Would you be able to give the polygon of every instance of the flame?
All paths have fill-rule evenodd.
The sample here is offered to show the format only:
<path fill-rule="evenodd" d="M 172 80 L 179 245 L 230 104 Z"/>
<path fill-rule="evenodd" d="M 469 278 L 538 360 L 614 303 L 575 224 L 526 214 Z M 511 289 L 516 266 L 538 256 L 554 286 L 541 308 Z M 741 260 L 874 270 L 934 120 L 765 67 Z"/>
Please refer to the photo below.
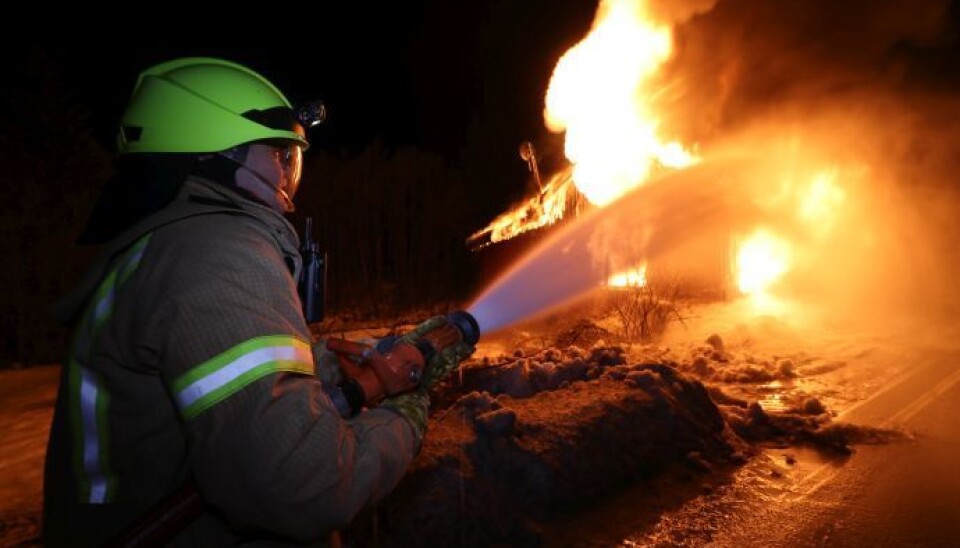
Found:
<path fill-rule="evenodd" d="M 830 234 L 837 219 L 840 207 L 846 198 L 846 193 L 837 182 L 841 171 L 834 166 L 815 172 L 806 186 L 787 184 L 785 191 L 774 197 L 775 200 L 788 199 L 783 205 L 794 204 L 801 229 L 791 243 L 765 229 L 757 229 L 738 246 L 736 264 L 738 286 L 741 292 L 750 296 L 755 301 L 771 297 L 768 293 L 771 286 L 793 267 L 794 245 L 821 239 Z M 802 239 L 804 234 L 815 238 Z"/>
<path fill-rule="evenodd" d="M 764 294 L 772 284 L 788 271 L 791 261 L 791 249 L 788 243 L 782 239 L 763 229 L 758 229 L 739 245 L 736 262 L 738 286 L 741 292 L 750 295 Z"/>
<path fill-rule="evenodd" d="M 647 264 L 644 263 L 639 266 L 611 276 L 607 282 L 607 286 L 624 288 L 629 287 L 642 287 L 646 286 Z"/>
<path fill-rule="evenodd" d="M 553 224 L 562 219 L 566 211 L 572 185 L 569 169 L 554 174 L 538 195 L 531 198 L 512 210 L 499 216 L 486 227 L 470 236 L 468 242 L 476 248 L 512 238 L 525 232 Z"/>
<path fill-rule="evenodd" d="M 657 167 L 683 168 L 698 162 L 696 156 L 677 142 L 665 142 L 660 135 L 660 125 L 654 102 L 656 90 L 649 90 L 651 81 L 671 55 L 673 49 L 671 29 L 651 21 L 644 0 L 602 0 L 591 33 L 561 57 L 553 73 L 546 96 L 545 122 L 548 128 L 555 132 L 566 131 L 565 154 L 574 166 L 573 178 L 578 189 L 595 205 L 606 205 L 645 181 Z"/>
<path fill-rule="evenodd" d="M 591 32 L 561 57 L 556 66 L 547 90 L 544 115 L 547 128 L 555 132 L 565 131 L 565 155 L 573 166 L 553 175 L 540 193 L 500 216 L 468 239 L 468 244 L 475 249 L 553 224 L 564 218 L 572 204 L 583 196 L 593 205 L 604 206 L 642 183 L 658 170 L 665 168 L 681 169 L 699 161 L 698 157 L 680 143 L 662 139 L 652 81 L 673 52 L 672 32 L 669 27 L 655 23 L 647 12 L 646 0 L 601 0 Z"/>

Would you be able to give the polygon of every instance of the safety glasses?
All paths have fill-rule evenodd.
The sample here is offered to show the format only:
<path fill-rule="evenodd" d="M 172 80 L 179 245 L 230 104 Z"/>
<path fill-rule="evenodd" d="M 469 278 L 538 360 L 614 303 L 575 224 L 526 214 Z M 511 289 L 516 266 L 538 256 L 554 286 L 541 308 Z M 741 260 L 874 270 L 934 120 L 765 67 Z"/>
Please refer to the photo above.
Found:
<path fill-rule="evenodd" d="M 291 200 L 295 194 L 299 185 L 302 173 L 302 166 L 303 158 L 302 149 L 299 145 L 291 144 L 286 146 L 274 148 L 274 155 L 276 160 L 282 171 L 283 177 L 282 187 Z"/>

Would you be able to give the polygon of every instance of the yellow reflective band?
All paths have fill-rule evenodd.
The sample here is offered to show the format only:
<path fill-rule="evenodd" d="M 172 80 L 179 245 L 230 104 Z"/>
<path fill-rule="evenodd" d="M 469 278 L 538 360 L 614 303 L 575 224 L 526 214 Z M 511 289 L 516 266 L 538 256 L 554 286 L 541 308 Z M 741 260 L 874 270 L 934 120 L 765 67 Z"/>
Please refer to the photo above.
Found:
<path fill-rule="evenodd" d="M 182 375 L 173 383 L 173 391 L 182 414 L 186 419 L 191 419 L 255 381 L 274 372 L 291 372 L 312 375 L 314 371 L 312 352 L 308 343 L 294 337 L 285 335 L 274 335 L 251 339 L 228 350 Z"/>

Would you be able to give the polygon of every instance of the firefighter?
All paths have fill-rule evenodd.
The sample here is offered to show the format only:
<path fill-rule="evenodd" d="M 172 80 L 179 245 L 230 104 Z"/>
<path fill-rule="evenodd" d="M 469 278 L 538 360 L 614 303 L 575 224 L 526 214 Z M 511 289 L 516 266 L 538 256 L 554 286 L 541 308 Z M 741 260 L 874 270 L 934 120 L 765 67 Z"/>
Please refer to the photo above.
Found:
<path fill-rule="evenodd" d="M 203 502 L 204 513 L 177 534 L 172 544 L 214 546 L 262 540 L 277 543 L 322 543 L 364 508 L 394 488 L 418 450 L 426 429 L 429 400 L 424 389 L 391 397 L 351 419 L 343 419 L 333 407 L 316 372 L 317 356 L 301 310 L 295 281 L 301 267 L 297 234 L 282 214 L 292 211 L 306 143 L 303 120 L 282 93 L 261 75 L 239 64 L 212 58 L 186 58 L 163 63 L 142 72 L 120 124 L 120 175 L 105 188 L 81 240 L 104 244 L 104 252 L 79 287 L 58 306 L 57 316 L 76 325 L 63 371 L 49 443 L 45 473 L 44 540 L 50 546 L 98 545 L 111 539 L 171 493 L 192 483 Z M 473 349 L 461 348 L 433 364 L 436 380 Z"/>

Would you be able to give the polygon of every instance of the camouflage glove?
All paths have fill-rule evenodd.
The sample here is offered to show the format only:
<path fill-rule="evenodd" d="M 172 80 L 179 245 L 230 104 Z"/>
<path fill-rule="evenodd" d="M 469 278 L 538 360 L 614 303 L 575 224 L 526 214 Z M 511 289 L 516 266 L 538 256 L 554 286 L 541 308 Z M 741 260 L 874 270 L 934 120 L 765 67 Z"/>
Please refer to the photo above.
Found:
<path fill-rule="evenodd" d="M 430 401 L 427 394 L 416 390 L 408 392 L 387 398 L 382 401 L 380 407 L 390 409 L 405 417 L 414 429 L 418 451 L 422 444 L 422 440 L 427 430 L 429 406 Z"/>
<path fill-rule="evenodd" d="M 425 392 L 445 378 L 458 368 L 460 362 L 472 355 L 475 350 L 475 348 L 461 341 L 454 345 L 448 346 L 433 356 L 430 361 L 426 364 L 423 376 L 419 388 Z"/>
<path fill-rule="evenodd" d="M 430 360 L 426 363 L 422 379 L 419 386 L 420 391 L 427 391 L 459 367 L 460 362 L 470 356 L 475 351 L 474 347 L 466 344 L 458 334 L 458 342 L 446 346 L 432 356 Z M 456 329 L 449 322 L 445 316 L 435 316 L 423 322 L 409 332 L 400 337 L 400 341 L 414 344 L 424 336 L 428 336 L 437 330 L 444 329 Z"/>
<path fill-rule="evenodd" d="M 400 336 L 399 340 L 406 343 L 414 344 L 421 338 L 428 333 L 449 324 L 445 316 L 434 316 L 419 324 L 415 328 L 401 336 Z"/>

